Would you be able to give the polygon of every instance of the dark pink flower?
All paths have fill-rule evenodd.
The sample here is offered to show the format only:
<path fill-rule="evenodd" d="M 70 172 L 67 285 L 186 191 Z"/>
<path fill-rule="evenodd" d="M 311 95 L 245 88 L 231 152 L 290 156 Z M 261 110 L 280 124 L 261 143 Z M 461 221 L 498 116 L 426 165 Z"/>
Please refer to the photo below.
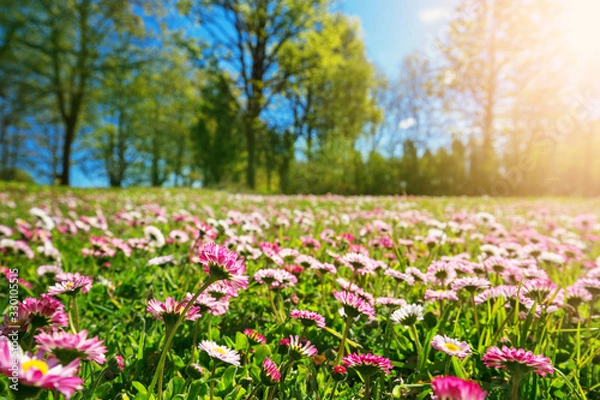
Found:
<path fill-rule="evenodd" d="M 531 351 L 527 351 L 521 348 L 517 349 L 504 346 L 500 349 L 495 346 L 491 346 L 486 352 L 481 359 L 487 367 L 491 367 L 499 369 L 509 370 L 511 373 L 520 375 L 532 371 L 542 376 L 549 374 L 553 374 L 554 370 L 550 359 L 540 355 L 534 355 Z"/>
<path fill-rule="evenodd" d="M 379 372 L 383 372 L 390 375 L 392 367 L 390 359 L 372 354 L 359 354 L 351 353 L 342 359 L 345 366 L 351 368 L 358 370 L 363 376 L 369 376 Z"/>
<path fill-rule="evenodd" d="M 304 326 L 308 327 L 312 326 L 316 326 L 320 328 L 324 328 L 326 326 L 324 317 L 318 313 L 306 310 L 299 310 L 295 309 L 290 312 L 290 317 L 296 319 L 300 320 L 300 321 Z"/>
<path fill-rule="evenodd" d="M 480 385 L 475 382 L 451 376 L 447 376 L 443 377 L 437 377 L 433 379 L 431 384 L 434 392 L 434 399 L 439 400 L 484 400 L 486 396 L 487 392 L 482 389 Z"/>
<path fill-rule="evenodd" d="M 212 279 L 221 280 L 225 283 L 237 289 L 245 289 L 248 285 L 248 277 L 244 275 L 246 270 L 243 258 L 242 260 L 235 251 L 229 251 L 226 247 L 217 245 L 212 242 L 202 247 L 198 256 L 199 262 L 205 266 L 205 271 Z"/>
<path fill-rule="evenodd" d="M 40 333 L 34 337 L 38 345 L 38 349 L 54 355 L 65 365 L 78 358 L 85 360 L 93 360 L 102 365 L 106 360 L 105 354 L 107 350 L 102 341 L 96 337 L 88 339 L 86 330 L 83 330 L 76 334 L 73 334 L 61 331 L 55 331 L 51 333 Z"/>

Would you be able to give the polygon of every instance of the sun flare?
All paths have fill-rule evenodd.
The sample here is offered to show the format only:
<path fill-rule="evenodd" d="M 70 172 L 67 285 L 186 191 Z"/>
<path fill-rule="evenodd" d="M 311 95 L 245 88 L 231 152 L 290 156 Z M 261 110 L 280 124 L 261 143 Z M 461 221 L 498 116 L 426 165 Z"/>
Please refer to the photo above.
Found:
<path fill-rule="evenodd" d="M 569 49 L 575 53 L 580 57 L 587 59 L 591 57 L 600 57 L 600 1 L 594 0 L 576 0 L 567 2 L 564 8 L 565 12 L 559 17 L 561 21 L 561 26 L 565 42 Z"/>

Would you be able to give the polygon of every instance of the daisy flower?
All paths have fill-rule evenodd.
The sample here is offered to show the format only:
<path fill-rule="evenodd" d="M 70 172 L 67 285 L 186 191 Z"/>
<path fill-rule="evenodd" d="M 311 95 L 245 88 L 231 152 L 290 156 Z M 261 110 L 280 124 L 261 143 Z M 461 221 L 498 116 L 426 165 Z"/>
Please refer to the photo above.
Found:
<path fill-rule="evenodd" d="M 300 320 L 300 321 L 305 327 L 316 326 L 320 328 L 325 328 L 326 324 L 325 323 L 325 318 L 321 315 L 315 312 L 310 311 L 306 310 L 301 310 L 295 309 L 290 312 L 290 317 L 296 319 Z"/>
<path fill-rule="evenodd" d="M 371 304 L 375 303 L 374 302 L 374 296 L 367 292 L 357 285 L 349 282 L 343 278 L 339 278 L 335 281 L 346 291 L 351 292 L 359 296 Z"/>
<path fill-rule="evenodd" d="M 187 301 L 179 302 L 168 296 L 164 303 L 153 299 L 149 300 L 146 310 L 147 312 L 151 313 L 154 319 L 160 318 L 169 326 L 173 325 L 184 311 L 188 303 Z M 189 308 L 186 314 L 186 319 L 192 321 L 193 321 L 201 317 L 200 310 L 196 305 Z"/>
<path fill-rule="evenodd" d="M 491 367 L 499 369 L 509 370 L 513 375 L 520 375 L 532 371 L 542 376 L 549 374 L 553 374 L 554 370 L 550 359 L 540 355 L 535 355 L 530 351 L 526 351 L 522 349 L 509 348 L 503 345 L 502 350 L 495 346 L 491 346 L 486 352 L 481 359 L 487 367 Z"/>
<path fill-rule="evenodd" d="M 13 377 L 13 368 L 17 367 L 17 374 L 19 381 L 19 387 L 24 393 L 27 389 L 29 392 L 42 389 L 55 390 L 62 394 L 68 399 L 78 390 L 83 390 L 83 380 L 77 376 L 80 361 L 77 359 L 65 366 L 61 365 L 58 359 L 52 356 L 46 359 L 42 353 L 34 355 L 30 353 L 24 353 L 19 346 L 16 350 L 17 356 L 19 361 L 16 365 L 12 362 L 15 355 L 15 349 L 12 348 L 10 341 L 5 338 L 0 338 L 0 373 L 8 377 Z"/>
<path fill-rule="evenodd" d="M 479 290 L 487 289 L 490 285 L 490 281 L 484 278 L 474 277 L 465 277 L 463 278 L 458 278 L 451 284 L 451 288 L 456 291 L 463 290 L 463 289 L 467 291 L 472 294 Z"/>
<path fill-rule="evenodd" d="M 281 374 L 276 364 L 268 356 L 263 362 L 262 366 L 263 368 L 261 374 L 261 380 L 265 385 L 270 386 L 277 384 L 281 378 Z"/>
<path fill-rule="evenodd" d="M 351 318 L 355 318 L 362 314 L 372 318 L 375 317 L 375 311 L 372 305 L 368 302 L 356 294 L 351 292 L 345 291 L 339 291 L 334 293 L 334 297 L 342 304 L 344 313 Z"/>
<path fill-rule="evenodd" d="M 83 294 L 88 293 L 92 286 L 92 277 L 84 276 L 78 273 L 61 273 L 56 276 L 57 283 L 54 285 L 49 287 L 48 292 L 49 295 L 67 294 L 74 295 L 81 291 Z"/>
<path fill-rule="evenodd" d="M 261 269 L 256 272 L 253 277 L 255 281 L 261 284 L 269 285 L 270 289 L 283 289 L 295 286 L 297 282 L 296 276 L 289 272 L 285 270 L 279 269 Z"/>
<path fill-rule="evenodd" d="M 452 290 L 434 290 L 429 288 L 425 290 L 424 299 L 427 301 L 442 301 L 447 300 L 454 301 L 458 301 L 458 297 L 456 291 Z"/>
<path fill-rule="evenodd" d="M 149 266 L 160 266 L 168 264 L 175 264 L 175 260 L 173 255 L 167 255 L 163 256 L 155 257 L 149 260 L 146 265 Z"/>
<path fill-rule="evenodd" d="M 581 278 L 575 282 L 575 285 L 579 286 L 583 288 L 588 291 L 591 295 L 595 297 L 600 296 L 600 279 L 592 278 Z"/>
<path fill-rule="evenodd" d="M 405 282 L 410 286 L 414 285 L 415 281 L 414 277 L 411 275 L 389 268 L 384 271 L 384 275 L 392 277 L 397 283 Z"/>
<path fill-rule="evenodd" d="M 557 285 L 550 280 L 546 279 L 531 279 L 523 282 L 521 293 L 525 296 L 541 304 L 545 303 L 548 297 L 552 294 L 557 290 Z"/>
<path fill-rule="evenodd" d="M 18 305 L 18 319 L 23 330 L 30 325 L 35 329 L 49 325 L 55 327 L 68 327 L 68 317 L 64 310 L 63 304 L 59 301 L 43 293 L 39 299 L 35 298 L 26 298 Z"/>
<path fill-rule="evenodd" d="M 100 340 L 96 337 L 88 339 L 86 330 L 83 330 L 76 334 L 73 334 L 62 331 L 55 331 L 51 333 L 38 333 L 35 338 L 39 350 L 46 352 L 51 353 L 59 359 L 63 365 L 67 364 L 78 358 L 85 360 L 95 360 L 98 364 L 102 364 L 106 361 L 105 354 L 107 350 L 103 344 L 104 340 Z"/>
<path fill-rule="evenodd" d="M 484 400 L 486 396 L 487 392 L 482 389 L 480 385 L 475 382 L 451 376 L 447 376 L 443 377 L 437 377 L 432 380 L 433 396 L 433 400 Z"/>
<path fill-rule="evenodd" d="M 347 370 L 343 365 L 337 365 L 332 368 L 332 378 L 337 382 L 342 382 L 346 380 L 348 375 Z"/>
<path fill-rule="evenodd" d="M 194 379 L 201 379 L 203 376 L 205 371 L 204 370 L 200 365 L 196 363 L 191 363 L 193 364 L 189 364 L 186 368 L 186 374 Z"/>
<path fill-rule="evenodd" d="M 235 251 L 230 251 L 225 247 L 217 245 L 212 242 L 202 247 L 198 256 L 199 262 L 205 266 L 205 272 L 212 278 L 216 280 L 223 280 L 229 285 L 237 289 L 246 289 L 248 285 L 248 277 L 244 275 L 247 268 L 242 260 Z"/>
<path fill-rule="evenodd" d="M 318 351 L 316 347 L 312 345 L 310 341 L 306 340 L 302 340 L 297 336 L 290 335 L 289 338 L 285 341 L 279 343 L 288 346 L 288 354 L 291 358 L 296 360 L 300 359 L 304 357 L 311 357 L 317 355 Z"/>
<path fill-rule="evenodd" d="M 163 247 L 166 243 L 165 237 L 159 229 L 153 226 L 146 226 L 144 229 L 144 234 L 147 241 L 150 246 L 154 247 L 159 248 Z"/>
<path fill-rule="evenodd" d="M 427 283 L 428 280 L 427 275 L 415 267 L 407 267 L 405 273 L 413 277 L 414 282 Z"/>
<path fill-rule="evenodd" d="M 567 287 L 566 292 L 561 290 L 557 296 L 557 301 L 560 297 L 568 304 L 575 308 L 579 307 L 581 304 L 590 302 L 593 300 L 593 296 L 587 290 L 582 287 L 574 285 Z"/>
<path fill-rule="evenodd" d="M 438 261 L 431 264 L 427 270 L 426 276 L 428 281 L 440 286 L 446 286 L 450 284 L 456 277 L 456 272 L 454 267 L 452 263 L 442 261 Z"/>
<path fill-rule="evenodd" d="M 390 318 L 394 323 L 404 325 L 402 326 L 409 327 L 415 325 L 419 321 L 423 320 L 424 316 L 424 310 L 423 306 L 415 304 L 408 304 L 393 312 Z"/>
<path fill-rule="evenodd" d="M 372 354 L 359 354 L 351 353 L 343 358 L 342 360 L 345 366 L 349 368 L 355 369 L 365 377 L 367 377 L 379 372 L 383 372 L 387 374 L 390 374 L 393 367 L 390 359 Z"/>
<path fill-rule="evenodd" d="M 431 346 L 435 349 L 443 352 L 451 356 L 455 356 L 461 359 L 465 358 L 471 354 L 471 350 L 469 344 L 465 342 L 460 342 L 455 339 L 440 335 L 436 335 L 431 342 Z"/>
<path fill-rule="evenodd" d="M 220 345 L 212 341 L 207 340 L 203 340 L 198 346 L 200 350 L 207 352 L 210 357 L 223 362 L 231 364 L 236 366 L 240 366 L 240 355 L 236 351 Z"/>
<path fill-rule="evenodd" d="M 53 277 L 59 274 L 63 273 L 63 271 L 59 266 L 55 265 L 43 265 L 39 267 L 38 267 L 36 271 L 37 272 L 37 276 L 42 277 Z"/>
<path fill-rule="evenodd" d="M 376 305 L 382 305 L 399 307 L 407 305 L 407 304 L 406 300 L 399 298 L 382 297 L 378 297 L 375 302 Z"/>
<path fill-rule="evenodd" d="M 364 269 L 371 269 L 373 265 L 373 260 L 369 257 L 361 253 L 356 252 L 352 252 L 345 255 L 341 257 L 340 261 L 351 268 L 354 271 Z"/>
<path fill-rule="evenodd" d="M 265 344 L 267 341 L 265 337 L 263 335 L 256 331 L 252 329 L 247 328 L 243 330 L 243 334 L 256 343 Z"/>

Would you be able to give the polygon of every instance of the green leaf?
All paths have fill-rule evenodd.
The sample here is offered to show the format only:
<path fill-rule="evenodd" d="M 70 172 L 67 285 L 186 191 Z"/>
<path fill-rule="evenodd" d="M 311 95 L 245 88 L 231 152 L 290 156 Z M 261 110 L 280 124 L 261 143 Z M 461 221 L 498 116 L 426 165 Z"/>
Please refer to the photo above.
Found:
<path fill-rule="evenodd" d="M 271 355 L 271 350 L 269 346 L 264 344 L 257 347 L 254 354 L 254 361 L 257 363 L 261 363 L 265 360 L 264 359 Z"/>
<path fill-rule="evenodd" d="M 143 394 L 147 394 L 148 392 L 145 386 L 141 383 L 137 381 L 133 381 L 132 384 L 132 385 L 139 393 Z"/>

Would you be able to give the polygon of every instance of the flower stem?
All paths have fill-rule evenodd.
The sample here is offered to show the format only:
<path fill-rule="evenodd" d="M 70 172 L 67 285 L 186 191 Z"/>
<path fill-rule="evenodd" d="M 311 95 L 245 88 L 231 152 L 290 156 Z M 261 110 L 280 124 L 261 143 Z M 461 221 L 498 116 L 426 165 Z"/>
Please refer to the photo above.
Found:
<path fill-rule="evenodd" d="M 366 376 L 368 377 L 365 377 L 365 394 L 364 399 L 366 400 L 370 400 L 370 393 L 371 389 L 370 380 L 370 376 Z"/>
<path fill-rule="evenodd" d="M 351 322 L 351 318 L 347 317 L 346 321 L 346 325 L 344 329 L 340 345 L 337 356 L 336 355 L 335 365 L 339 365 L 340 362 L 343 356 L 345 345 Z"/>
<path fill-rule="evenodd" d="M 474 317 L 475 322 L 478 333 L 480 330 L 478 315 L 474 297 L 474 292 L 471 296 L 471 301 L 473 309 Z"/>
<path fill-rule="evenodd" d="M 195 354 L 197 341 L 198 337 L 199 325 L 200 319 L 197 319 L 195 322 L 194 328 L 192 345 L 191 354 L 191 363 L 195 362 Z"/>
<path fill-rule="evenodd" d="M 246 400 L 251 400 L 253 395 L 257 392 L 258 388 L 260 388 L 261 385 L 259 384 L 257 384 L 249 394 L 246 398 Z"/>
<path fill-rule="evenodd" d="M 420 368 L 420 363 L 423 355 L 422 352 L 422 347 L 419 338 L 417 330 L 415 325 L 414 324 L 410 326 L 411 331 L 414 337 L 415 344 L 417 348 L 417 364 Z"/>
<path fill-rule="evenodd" d="M 273 294 L 273 292 L 272 290 L 268 290 L 270 303 L 275 317 L 278 324 L 282 322 L 280 319 L 280 315 L 279 311 L 275 305 Z"/>
<path fill-rule="evenodd" d="M 509 398 L 512 400 L 517 400 L 518 396 L 518 392 L 520 380 L 520 376 L 518 375 L 516 375 L 512 377 L 511 397 Z"/>
<path fill-rule="evenodd" d="M 167 354 L 171 346 L 174 337 L 178 328 L 184 320 L 187 313 L 201 293 L 202 293 L 213 283 L 217 281 L 213 278 L 209 277 L 196 294 L 188 303 L 173 326 L 169 330 L 167 328 L 165 342 L 158 363 L 157 368 L 152 381 L 148 389 L 150 392 L 152 392 L 160 377 L 162 381 L 163 370 Z M 162 391 L 157 392 L 157 399 L 160 400 L 162 396 Z"/>
<path fill-rule="evenodd" d="M 339 384 L 340 383 L 336 381 L 333 387 L 332 391 L 330 395 L 329 400 L 333 400 Z"/>
<path fill-rule="evenodd" d="M 213 365 L 211 373 L 210 386 L 210 390 L 209 397 L 210 395 L 210 400 L 213 400 L 214 398 L 214 386 L 215 376 L 216 366 L 216 362 L 217 361 L 213 360 Z"/>

